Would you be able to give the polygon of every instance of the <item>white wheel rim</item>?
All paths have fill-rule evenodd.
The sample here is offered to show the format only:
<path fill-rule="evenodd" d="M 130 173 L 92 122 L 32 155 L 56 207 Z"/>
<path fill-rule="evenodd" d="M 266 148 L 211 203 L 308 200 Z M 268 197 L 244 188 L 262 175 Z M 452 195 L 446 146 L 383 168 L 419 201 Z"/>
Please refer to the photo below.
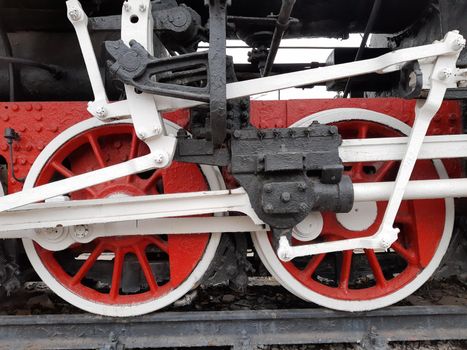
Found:
<path fill-rule="evenodd" d="M 268 271 L 290 292 L 303 299 L 328 308 L 345 311 L 367 311 L 391 305 L 405 298 L 413 293 L 429 279 L 438 267 L 449 245 L 454 225 L 455 212 L 453 199 L 449 198 L 445 200 L 446 218 L 443 233 L 437 249 L 430 262 L 416 278 L 395 292 L 385 296 L 368 300 L 342 300 L 325 296 L 309 289 L 298 281 L 285 269 L 272 247 L 266 232 L 252 232 L 252 239 L 257 252 Z M 390 116 L 369 110 L 354 108 L 342 108 L 323 111 L 304 118 L 290 127 L 304 127 L 310 125 L 313 120 L 324 124 L 352 120 L 373 121 L 390 127 L 406 135 L 410 133 L 410 126 Z M 440 178 L 448 178 L 446 170 L 440 160 L 432 160 Z"/>
<path fill-rule="evenodd" d="M 63 299 L 81 309 L 93 313 L 107 316 L 124 317 L 141 315 L 158 310 L 171 304 L 180 298 L 196 286 L 207 270 L 214 257 L 221 238 L 221 233 L 212 233 L 203 256 L 195 268 L 185 281 L 167 294 L 156 299 L 140 303 L 120 305 L 103 304 L 85 299 L 71 291 L 58 282 L 45 266 L 37 253 L 32 240 L 23 238 L 23 244 L 28 257 L 37 274 L 49 287 L 55 293 Z M 24 185 L 25 189 L 32 188 L 43 167 L 51 156 L 67 141 L 83 132 L 106 124 L 92 118 L 79 123 L 66 130 L 49 143 L 36 160 L 30 170 Z M 216 167 L 200 166 L 202 172 L 211 190 L 220 190 L 225 188 L 222 176 Z M 175 134 L 180 127 L 169 121 L 165 121 L 168 133 Z M 114 124 L 129 123 L 128 119 L 114 122 Z"/>

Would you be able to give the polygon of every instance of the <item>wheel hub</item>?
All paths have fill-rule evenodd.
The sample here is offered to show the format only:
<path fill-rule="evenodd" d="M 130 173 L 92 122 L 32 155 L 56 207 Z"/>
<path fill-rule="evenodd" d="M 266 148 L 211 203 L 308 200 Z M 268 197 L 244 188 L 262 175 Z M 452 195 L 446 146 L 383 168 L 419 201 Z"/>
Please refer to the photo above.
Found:
<path fill-rule="evenodd" d="M 346 229 L 352 231 L 362 231 L 366 230 L 372 226 L 375 222 L 377 218 L 378 214 L 377 202 L 355 202 L 350 212 L 348 213 L 340 213 L 336 214 L 337 221 Z"/>

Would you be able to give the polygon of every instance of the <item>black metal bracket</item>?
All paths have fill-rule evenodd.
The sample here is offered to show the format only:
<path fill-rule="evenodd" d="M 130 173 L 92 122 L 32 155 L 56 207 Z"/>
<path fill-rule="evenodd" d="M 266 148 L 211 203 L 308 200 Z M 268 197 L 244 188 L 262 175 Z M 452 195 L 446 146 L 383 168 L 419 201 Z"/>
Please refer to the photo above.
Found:
<path fill-rule="evenodd" d="M 116 41 L 105 41 L 105 48 L 109 57 L 108 64 L 110 73 L 116 76 L 116 78 L 126 84 L 134 86 L 138 91 L 165 96 L 188 99 L 203 102 L 210 102 L 209 88 L 208 67 L 208 54 L 204 52 L 187 54 L 168 58 L 156 58 L 150 55 L 143 46 L 134 40 L 130 42 L 130 47 L 126 46 L 122 40 Z M 189 86 L 203 84 L 204 81 L 205 86 Z"/>
<path fill-rule="evenodd" d="M 423 84 L 423 74 L 421 70 L 420 65 L 418 61 L 411 61 L 403 65 L 400 72 L 399 92 L 401 97 L 406 99 L 410 99 L 419 98 L 422 92 Z"/>
<path fill-rule="evenodd" d="M 25 182 L 26 178 L 18 178 L 15 173 L 13 164 L 14 162 L 13 148 L 13 144 L 16 140 L 17 143 L 20 139 L 20 135 L 12 128 L 5 128 L 4 133 L 4 137 L 6 140 L 9 149 L 10 165 L 10 171 L 12 178 L 18 182 L 23 183 Z"/>
<path fill-rule="evenodd" d="M 227 134 L 227 113 L 226 90 L 227 79 L 226 68 L 226 36 L 227 14 L 227 7 L 231 4 L 230 0 L 205 0 L 205 5 L 209 6 L 210 19 L 209 22 L 209 42 L 210 46 L 209 53 L 209 71 L 210 83 L 209 87 L 210 93 L 210 115 L 211 137 L 212 142 L 215 148 L 223 144 Z"/>
<path fill-rule="evenodd" d="M 214 149 L 224 144 L 227 134 L 227 104 L 226 95 L 227 73 L 226 40 L 227 8 L 230 4 L 230 0 L 206 0 L 205 4 L 209 6 L 210 18 L 209 22 L 210 36 L 210 48 L 208 52 L 192 53 L 166 58 L 155 58 L 148 53 L 143 46 L 135 41 L 130 41 L 130 47 L 126 46 L 123 41 L 105 41 L 105 48 L 109 58 L 108 63 L 109 71 L 125 84 L 134 86 L 136 91 L 209 103 L 210 107 L 209 119 L 210 123 L 210 131 L 206 136 L 208 141 L 212 142 Z"/>
<path fill-rule="evenodd" d="M 231 141 L 231 173 L 245 189 L 249 195 L 251 204 L 256 213 L 262 220 L 273 228 L 285 230 L 290 229 L 300 222 L 312 211 L 348 212 L 352 208 L 353 202 L 353 188 L 350 177 L 343 175 L 344 168 L 338 153 L 338 149 L 342 141 L 336 127 L 315 123 L 307 128 L 270 129 L 257 130 L 253 128 L 234 131 Z"/>

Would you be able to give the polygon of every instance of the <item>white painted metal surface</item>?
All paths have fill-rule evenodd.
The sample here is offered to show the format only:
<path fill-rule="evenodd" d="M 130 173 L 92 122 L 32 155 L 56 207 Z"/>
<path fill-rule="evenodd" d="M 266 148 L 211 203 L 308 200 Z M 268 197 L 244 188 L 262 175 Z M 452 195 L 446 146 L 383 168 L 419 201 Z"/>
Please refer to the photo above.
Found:
<path fill-rule="evenodd" d="M 0 239 L 29 237 L 35 239 L 33 234 L 29 233 L 25 235 L 23 230 L 53 228 L 60 226 L 92 225 L 96 224 L 115 223 L 137 220 L 141 224 L 146 220 L 158 219 L 159 225 L 156 232 L 169 234 L 178 232 L 191 233 L 204 232 L 207 224 L 203 222 L 203 218 L 194 220 L 189 228 L 185 221 L 178 226 L 171 219 L 161 220 L 165 218 L 174 218 L 193 215 L 210 214 L 241 213 L 249 218 L 237 220 L 224 219 L 222 232 L 241 232 L 268 229 L 265 225 L 257 216 L 251 207 L 247 193 L 242 188 L 232 191 L 214 191 L 138 197 L 114 198 L 61 202 L 49 202 L 32 205 L 0 214 L 1 223 L 0 234 Z M 467 179 L 443 179 L 439 180 L 423 180 L 410 182 L 404 195 L 404 199 L 419 199 L 467 197 Z M 354 185 L 356 203 L 388 200 L 392 192 L 394 181 L 384 183 L 360 183 Z M 304 223 L 298 230 L 306 240 L 310 240 L 316 233 L 315 229 L 305 228 L 312 223 Z M 349 221 L 356 220 L 350 213 L 348 218 L 343 214 L 338 214 L 341 222 L 347 227 L 357 227 Z M 213 231 L 220 230 L 222 219 L 213 220 Z M 363 226 L 371 224 L 372 216 L 368 214 L 359 225 Z M 134 232 L 134 234 L 145 234 L 143 230 Z M 312 214 L 308 219 L 316 218 L 316 214 Z M 173 230 L 168 229 L 170 224 L 174 224 Z M 249 225 L 249 230 L 245 230 L 245 225 Z M 315 223 L 316 227 L 320 227 L 320 223 Z"/>
<path fill-rule="evenodd" d="M 337 213 L 336 216 L 337 220 L 342 226 L 348 230 L 353 231 L 362 231 L 367 229 L 374 224 L 375 220 L 376 220 L 378 211 L 376 202 L 372 201 L 356 201 L 353 206 L 349 213 Z"/>
<path fill-rule="evenodd" d="M 356 139 L 348 140 L 343 140 L 342 146 L 339 149 L 339 155 L 343 162 L 366 162 L 377 161 L 400 160 L 403 158 L 407 147 L 408 138 L 401 137 L 395 138 Z M 422 147 L 417 159 L 437 159 L 460 158 L 467 157 L 467 135 L 463 134 L 461 135 L 452 135 L 430 136 L 425 137 Z M 347 110 L 353 110 L 348 108 L 342 108 L 342 113 L 345 114 Z"/>
<path fill-rule="evenodd" d="M 317 212 L 312 212 L 301 222 L 294 227 L 292 231 L 292 236 L 296 239 L 303 242 L 310 241 L 315 239 L 320 235 L 323 228 L 324 221 L 321 213 Z M 249 232 L 253 232 L 257 230 L 252 230 Z"/>

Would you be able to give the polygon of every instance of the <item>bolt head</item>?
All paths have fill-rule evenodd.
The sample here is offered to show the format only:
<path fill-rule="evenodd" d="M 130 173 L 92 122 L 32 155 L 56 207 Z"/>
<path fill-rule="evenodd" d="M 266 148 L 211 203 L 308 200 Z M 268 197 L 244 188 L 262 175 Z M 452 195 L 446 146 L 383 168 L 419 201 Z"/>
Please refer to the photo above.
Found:
<path fill-rule="evenodd" d="M 139 9 L 140 12 L 145 12 L 146 10 L 146 5 L 142 4 L 140 4 Z"/>
<path fill-rule="evenodd" d="M 457 51 L 459 51 L 465 48 L 466 44 L 466 39 L 461 36 L 460 36 L 455 40 L 453 42 L 453 49 Z"/>
<path fill-rule="evenodd" d="M 162 152 L 156 152 L 154 155 L 154 160 L 156 164 L 160 166 L 164 164 L 166 162 L 167 156 Z"/>
<path fill-rule="evenodd" d="M 300 211 L 304 213 L 309 211 L 309 206 L 305 203 L 301 203 L 299 206 Z"/>
<path fill-rule="evenodd" d="M 264 191 L 267 193 L 271 193 L 273 190 L 273 188 L 271 184 L 268 184 L 264 185 Z"/>
<path fill-rule="evenodd" d="M 298 190 L 301 192 L 305 192 L 307 188 L 307 187 L 306 183 L 299 183 L 298 186 Z"/>
<path fill-rule="evenodd" d="M 71 9 L 68 14 L 70 19 L 74 21 L 79 21 L 82 17 L 82 12 L 78 9 Z"/>
<path fill-rule="evenodd" d="M 291 198 L 291 194 L 288 192 L 284 192 L 281 194 L 281 198 L 282 202 L 286 203 L 290 202 Z"/>
<path fill-rule="evenodd" d="M 75 237 L 79 239 L 83 239 L 87 237 L 89 233 L 89 232 L 86 226 L 82 225 L 77 225 L 75 228 L 74 233 Z"/>
<path fill-rule="evenodd" d="M 123 9 L 128 12 L 131 10 L 131 5 L 127 2 L 129 1 L 125 1 L 123 4 Z"/>
<path fill-rule="evenodd" d="M 105 108 L 104 107 L 100 107 L 95 113 L 97 118 L 104 118 L 107 114 L 107 112 Z"/>
<path fill-rule="evenodd" d="M 137 134 L 138 138 L 142 140 L 145 140 L 147 136 L 145 132 L 140 132 L 138 133 Z"/>
<path fill-rule="evenodd" d="M 265 214 L 266 213 L 270 213 L 274 210 L 274 206 L 271 204 L 266 204 L 263 209 L 264 209 Z"/>
<path fill-rule="evenodd" d="M 438 74 L 438 78 L 441 80 L 446 80 L 448 78 L 452 76 L 452 70 L 448 68 L 443 68 L 445 69 L 440 70 Z"/>

